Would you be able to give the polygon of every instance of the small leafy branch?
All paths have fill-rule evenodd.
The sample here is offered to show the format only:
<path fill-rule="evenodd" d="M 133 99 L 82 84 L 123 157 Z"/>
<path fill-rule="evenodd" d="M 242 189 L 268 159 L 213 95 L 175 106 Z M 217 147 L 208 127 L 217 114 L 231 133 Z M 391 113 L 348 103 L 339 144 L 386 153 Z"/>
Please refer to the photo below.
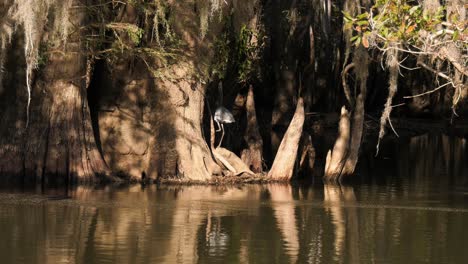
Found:
<path fill-rule="evenodd" d="M 379 50 L 384 53 L 391 49 L 396 49 L 403 54 L 412 55 L 423 58 L 425 57 L 431 61 L 440 60 L 446 63 L 446 72 L 453 68 L 468 77 L 467 61 L 468 41 L 468 21 L 460 18 L 460 14 L 456 12 L 448 13 L 446 7 L 441 7 L 436 10 L 426 10 L 416 1 L 395 0 L 387 1 L 378 0 L 370 10 L 354 17 L 343 11 L 345 27 L 353 30 L 353 35 L 351 39 L 355 46 L 362 45 L 366 48 Z M 438 75 L 443 78 L 453 80 L 447 75 Z M 434 69 L 430 72 L 439 72 L 441 69 Z M 457 53 L 461 56 L 456 57 L 451 53 Z M 447 49 L 457 49 L 451 52 Z"/>

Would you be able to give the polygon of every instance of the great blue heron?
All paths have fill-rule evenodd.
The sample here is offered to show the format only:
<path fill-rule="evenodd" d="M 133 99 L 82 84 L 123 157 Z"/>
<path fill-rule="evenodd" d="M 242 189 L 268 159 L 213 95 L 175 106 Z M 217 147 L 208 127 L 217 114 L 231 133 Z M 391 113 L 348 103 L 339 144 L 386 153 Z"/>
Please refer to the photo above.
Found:
<path fill-rule="evenodd" d="M 222 130 L 222 135 L 217 147 L 221 146 L 222 141 L 224 136 L 224 124 L 234 123 L 235 121 L 233 114 L 226 108 L 222 106 L 223 95 L 222 88 L 222 83 L 220 82 L 218 86 L 219 97 L 218 102 L 218 106 L 215 111 L 214 117 L 214 121 L 218 124 L 218 129 L 214 131 L 216 132 L 220 132 L 218 131 Z"/>

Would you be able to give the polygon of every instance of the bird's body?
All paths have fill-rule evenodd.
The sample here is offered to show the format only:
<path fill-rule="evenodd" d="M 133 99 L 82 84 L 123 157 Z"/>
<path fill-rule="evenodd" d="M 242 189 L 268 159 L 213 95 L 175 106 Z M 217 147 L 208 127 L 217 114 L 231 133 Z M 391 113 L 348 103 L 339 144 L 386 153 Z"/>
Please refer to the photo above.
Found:
<path fill-rule="evenodd" d="M 235 121 L 233 114 L 227 109 L 225 107 L 221 106 L 217 108 L 215 112 L 214 119 L 216 122 L 221 124 L 234 123 Z"/>
<path fill-rule="evenodd" d="M 216 123 L 217 123 L 218 127 L 217 131 L 215 132 L 222 131 L 222 133 L 221 138 L 219 142 L 218 147 L 221 146 L 222 141 L 224 136 L 224 124 L 234 123 L 235 121 L 233 114 L 226 108 L 222 106 L 222 100 L 223 96 L 222 87 L 222 82 L 220 82 L 218 86 L 219 95 L 218 102 L 218 106 L 215 111 L 214 117 L 213 118 Z"/>
<path fill-rule="evenodd" d="M 218 147 L 221 146 L 222 141 L 224 136 L 224 124 L 233 123 L 235 122 L 234 116 L 232 114 L 229 110 L 222 106 L 221 106 L 216 109 L 214 117 L 214 121 L 218 124 L 218 128 L 215 132 L 222 130 L 222 135 L 218 145 Z"/>

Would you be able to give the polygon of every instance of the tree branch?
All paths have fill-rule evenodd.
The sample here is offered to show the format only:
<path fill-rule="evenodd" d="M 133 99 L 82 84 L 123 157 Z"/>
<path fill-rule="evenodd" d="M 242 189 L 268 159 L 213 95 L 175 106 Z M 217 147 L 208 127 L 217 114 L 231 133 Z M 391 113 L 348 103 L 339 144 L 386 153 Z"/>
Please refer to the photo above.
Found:
<path fill-rule="evenodd" d="M 427 70 L 428 70 L 440 77 L 445 79 L 451 82 L 452 82 L 452 79 L 450 77 L 443 73 L 437 71 L 426 64 L 418 60 L 417 65 L 421 66 Z"/>
<path fill-rule="evenodd" d="M 342 85 L 344 90 L 345 96 L 348 101 L 348 103 L 352 106 L 354 105 L 354 101 L 352 97 L 351 96 L 351 92 L 347 83 L 347 82 L 346 78 L 348 73 L 355 65 L 354 63 L 350 63 L 343 69 L 342 74 Z"/>
<path fill-rule="evenodd" d="M 407 99 L 412 98 L 414 98 L 426 95 L 437 91 L 450 84 L 452 84 L 453 87 L 453 83 L 450 81 L 446 83 L 442 85 L 441 85 L 438 87 L 429 91 L 419 94 L 411 96 L 404 96 L 403 98 Z"/>

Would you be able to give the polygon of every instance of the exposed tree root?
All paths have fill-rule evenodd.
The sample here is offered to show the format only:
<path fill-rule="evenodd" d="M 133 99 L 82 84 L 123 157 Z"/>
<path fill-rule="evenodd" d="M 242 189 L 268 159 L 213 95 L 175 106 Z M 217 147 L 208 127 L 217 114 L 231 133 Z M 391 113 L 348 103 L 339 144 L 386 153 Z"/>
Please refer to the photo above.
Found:
<path fill-rule="evenodd" d="M 214 157 L 218 161 L 224 166 L 232 173 L 235 175 L 239 175 L 243 173 L 245 173 L 251 175 L 255 175 L 243 161 L 237 156 L 232 152 L 224 148 L 218 147 L 213 152 Z"/>

